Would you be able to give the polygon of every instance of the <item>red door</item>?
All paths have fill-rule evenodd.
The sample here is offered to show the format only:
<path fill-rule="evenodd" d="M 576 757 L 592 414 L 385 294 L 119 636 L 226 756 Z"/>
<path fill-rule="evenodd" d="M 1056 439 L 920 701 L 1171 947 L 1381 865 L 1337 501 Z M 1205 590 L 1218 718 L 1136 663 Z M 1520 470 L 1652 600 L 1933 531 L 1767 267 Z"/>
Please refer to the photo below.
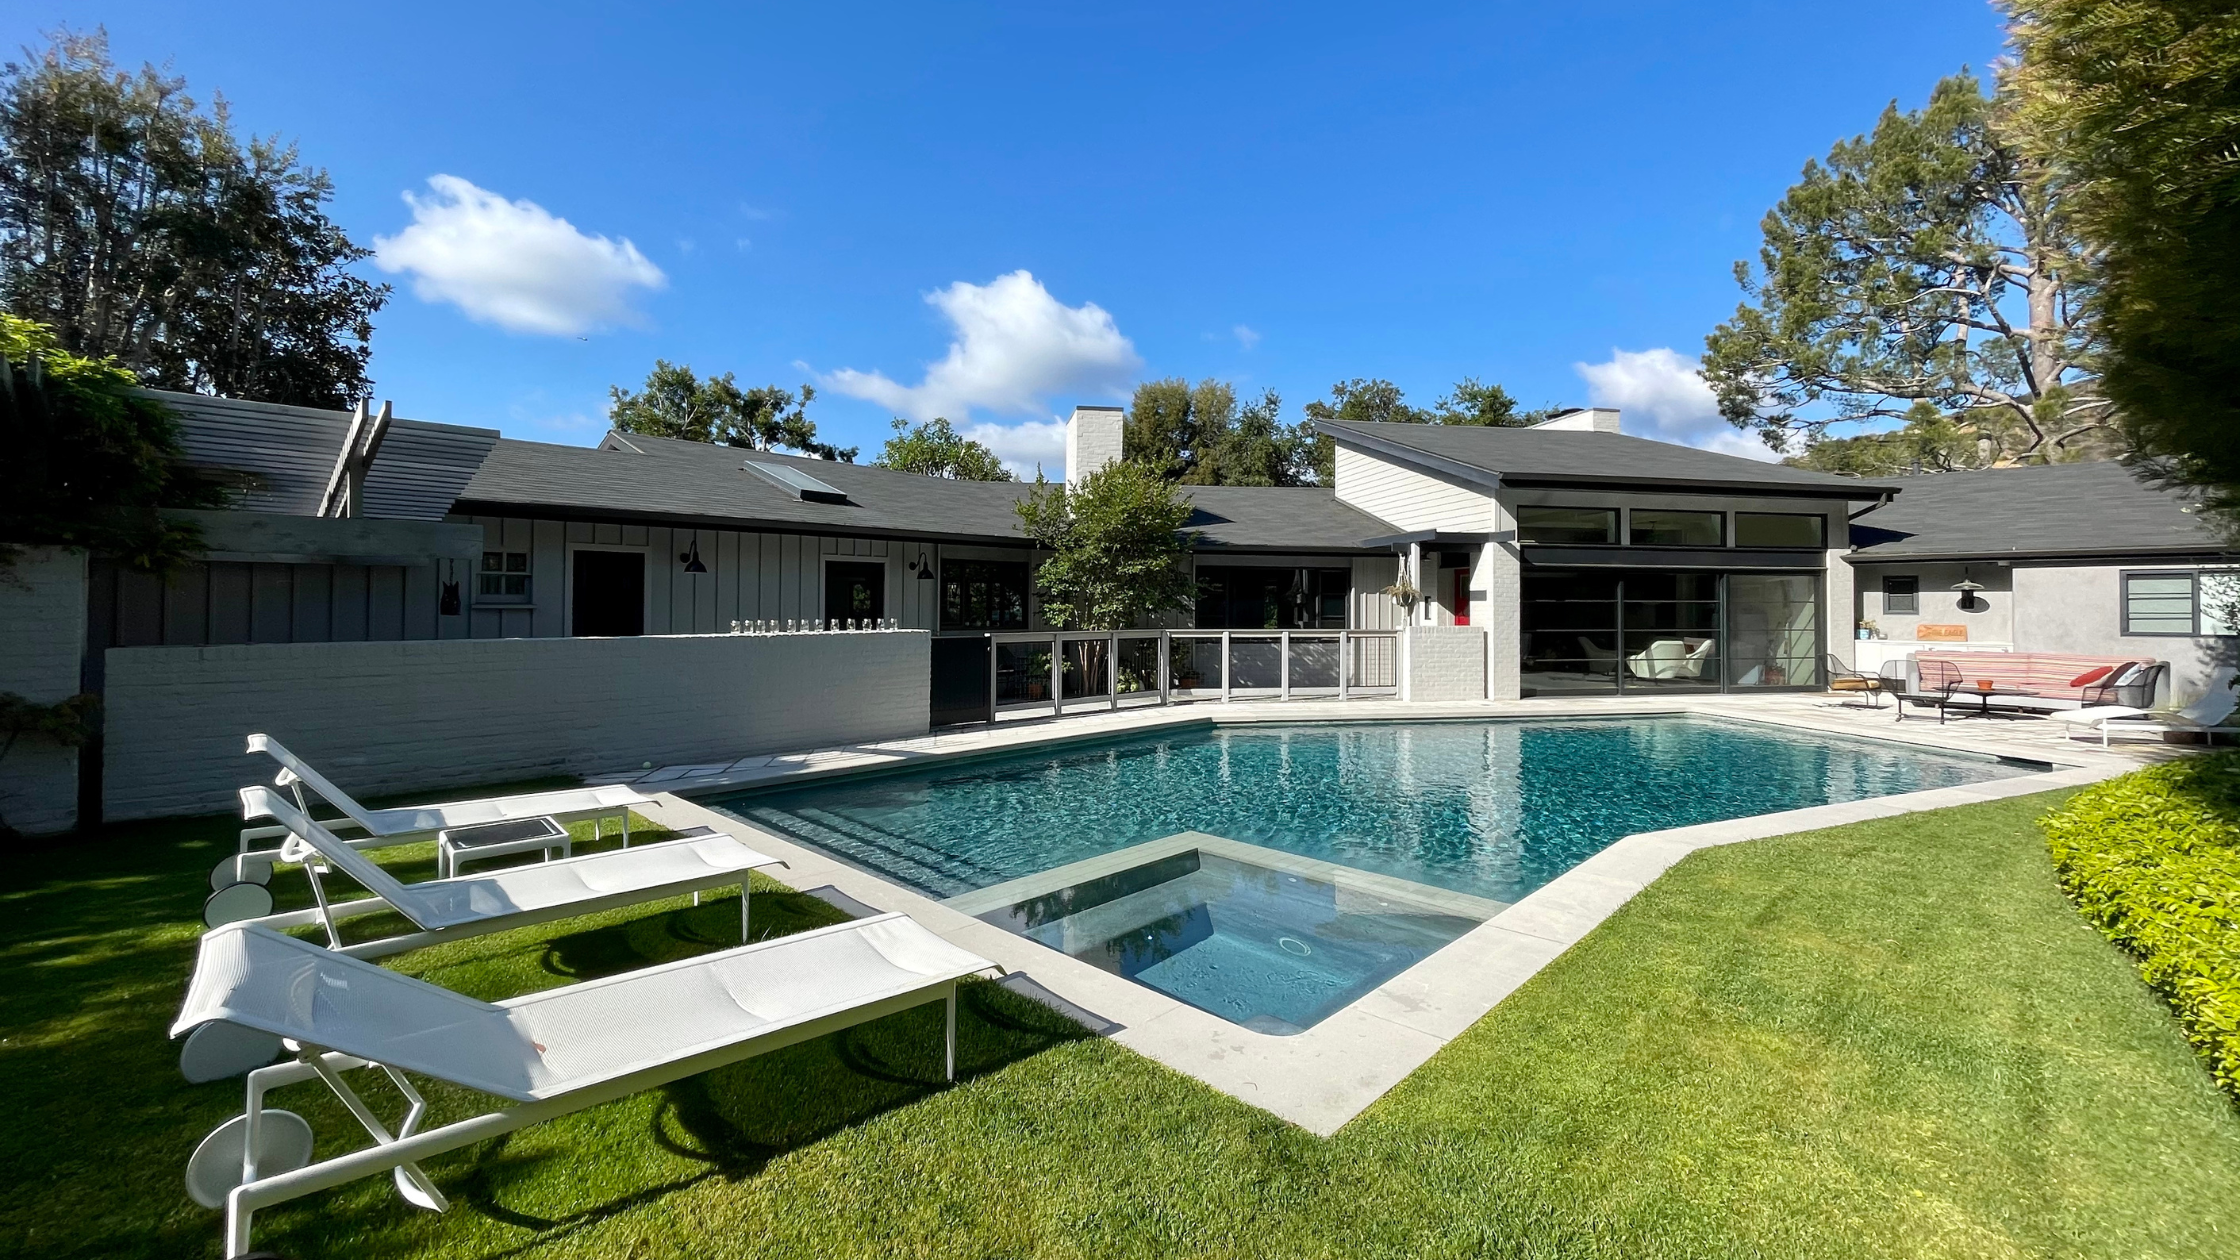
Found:
<path fill-rule="evenodd" d="M 1451 605 L 1453 612 L 1453 625 L 1464 626 L 1471 624 L 1470 614 L 1469 583 L 1470 569 L 1457 569 L 1453 571 L 1453 591 Z"/>

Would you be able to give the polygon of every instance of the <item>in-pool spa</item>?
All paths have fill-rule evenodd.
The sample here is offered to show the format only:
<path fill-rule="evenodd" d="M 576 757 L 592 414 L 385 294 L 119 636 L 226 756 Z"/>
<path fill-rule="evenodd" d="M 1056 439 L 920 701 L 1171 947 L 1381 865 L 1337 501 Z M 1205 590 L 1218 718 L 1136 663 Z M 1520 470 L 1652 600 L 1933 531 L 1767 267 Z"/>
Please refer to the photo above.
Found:
<path fill-rule="evenodd" d="M 1197 727 L 1105 741 L 1075 743 L 729 796 L 710 804 L 1237 1023 L 1271 1032 L 1295 1032 L 1311 1025 L 1627 834 L 2027 774 L 2044 767 L 1893 744 L 1688 717 Z"/>

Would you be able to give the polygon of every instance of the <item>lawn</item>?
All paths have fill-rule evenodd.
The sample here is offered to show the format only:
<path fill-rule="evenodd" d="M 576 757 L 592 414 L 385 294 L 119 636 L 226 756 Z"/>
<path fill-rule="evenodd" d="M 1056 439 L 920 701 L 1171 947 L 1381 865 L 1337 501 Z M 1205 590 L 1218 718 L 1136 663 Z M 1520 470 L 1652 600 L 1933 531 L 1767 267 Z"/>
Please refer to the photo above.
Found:
<path fill-rule="evenodd" d="M 1692 856 L 1333 1139 L 1319 1139 L 1059 1021 L 1007 992 L 976 984 L 965 1001 L 961 1083 L 942 1087 L 936 1006 L 455 1153 L 430 1167 L 455 1204 L 441 1217 L 408 1207 L 378 1178 L 259 1215 L 258 1243 L 294 1257 L 1155 1256 L 2210 1256 L 2240 1253 L 2240 1108 L 2216 1088 L 2136 969 L 2059 896 L 2034 819 L 2059 797 L 2049 794 L 1734 846 Z M 218 1219 L 187 1201 L 178 1179 L 196 1141 L 240 1106 L 239 1083 L 184 1084 L 165 1036 L 191 961 L 203 874 L 230 840 L 223 819 L 113 829 L 100 845 L 16 853 L 0 907 L 0 1184 L 0 1255 L 170 1257 L 217 1254 Z M 478 996 L 499 997 L 733 943 L 737 909 L 727 899 L 611 914 L 402 956 L 389 964 Z M 830 921 L 821 902 L 758 883 L 757 934 Z M 357 1132 L 314 1084 L 274 1096 L 311 1119 L 325 1145 Z M 431 874 L 425 853 L 396 852 L 415 878 Z M 441 1093 L 438 1108 L 458 1115 L 473 1099 Z"/>

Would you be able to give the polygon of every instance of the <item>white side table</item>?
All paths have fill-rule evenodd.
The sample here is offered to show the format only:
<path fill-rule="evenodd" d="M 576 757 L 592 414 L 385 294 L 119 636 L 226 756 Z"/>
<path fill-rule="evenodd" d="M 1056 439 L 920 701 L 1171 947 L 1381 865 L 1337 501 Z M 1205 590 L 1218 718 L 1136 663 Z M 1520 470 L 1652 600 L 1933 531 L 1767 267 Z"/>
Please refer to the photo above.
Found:
<path fill-rule="evenodd" d="M 549 860 L 551 850 L 557 848 L 563 857 L 571 856 L 572 835 L 551 816 L 540 816 L 438 831 L 438 878 L 447 878 L 457 875 L 465 863 L 536 850 L 543 850 Z"/>

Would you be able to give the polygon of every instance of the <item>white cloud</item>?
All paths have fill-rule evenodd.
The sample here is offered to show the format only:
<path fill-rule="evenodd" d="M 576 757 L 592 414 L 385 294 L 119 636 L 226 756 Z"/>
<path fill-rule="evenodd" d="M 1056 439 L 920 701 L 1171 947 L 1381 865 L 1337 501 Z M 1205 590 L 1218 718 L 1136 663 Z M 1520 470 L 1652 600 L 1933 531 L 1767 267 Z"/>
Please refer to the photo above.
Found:
<path fill-rule="evenodd" d="M 1620 408 L 1624 430 L 1643 436 L 1765 461 L 1779 458 L 1756 438 L 1733 427 L 1719 414 L 1715 396 L 1700 375 L 1700 363 L 1667 347 L 1640 351 L 1613 350 L 1612 359 L 1602 363 L 1574 363 L 1574 368 L 1586 382 L 1593 405 Z"/>
<path fill-rule="evenodd" d="M 471 317 L 512 331 L 553 335 L 578 335 L 603 326 L 641 322 L 632 300 L 637 290 L 663 288 L 667 277 L 630 242 L 585 233 L 530 201 L 511 201 L 458 177 L 439 174 L 429 178 L 430 195 L 403 194 L 415 221 L 394 237 L 375 237 L 376 263 L 386 272 L 411 274 L 415 293 L 425 301 L 455 303 Z"/>
<path fill-rule="evenodd" d="M 987 447 L 997 455 L 1014 474 L 1024 480 L 1032 480 L 1038 468 L 1052 481 L 1064 480 L 1066 420 L 1054 418 L 1046 421 L 1031 421 L 1009 426 L 983 422 L 959 428 L 962 435 Z"/>
<path fill-rule="evenodd" d="M 1040 412 L 1051 395 L 1066 389 L 1110 397 L 1122 390 L 1142 363 L 1130 341 L 1119 332 L 1110 314 L 1091 302 L 1070 308 L 1057 300 L 1026 270 L 1000 276 L 984 286 L 960 281 L 925 297 L 952 325 L 954 336 L 945 358 L 929 365 L 919 385 L 906 386 L 881 373 L 845 369 L 821 375 L 822 384 L 839 393 L 875 402 L 898 414 L 920 421 L 943 415 L 960 424 L 976 410 L 1015 414 Z"/>
<path fill-rule="evenodd" d="M 1232 334 L 1243 350 L 1251 352 L 1263 339 L 1262 334 L 1242 323 L 1233 326 Z"/>

